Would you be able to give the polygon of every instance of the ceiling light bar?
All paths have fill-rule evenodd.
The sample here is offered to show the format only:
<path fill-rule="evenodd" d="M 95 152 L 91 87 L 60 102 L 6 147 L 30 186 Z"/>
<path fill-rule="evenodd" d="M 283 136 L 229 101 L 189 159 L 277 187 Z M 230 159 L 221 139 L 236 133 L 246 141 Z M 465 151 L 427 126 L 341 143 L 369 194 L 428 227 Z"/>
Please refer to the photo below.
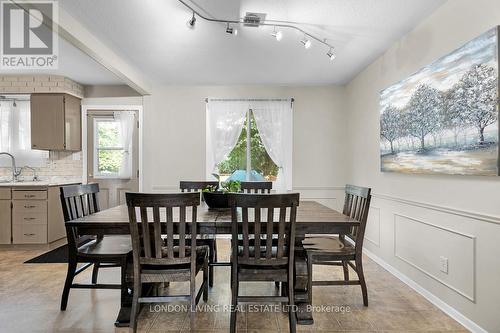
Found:
<path fill-rule="evenodd" d="M 246 15 L 245 18 L 236 20 L 226 20 L 222 19 L 210 18 L 202 14 L 187 3 L 183 0 L 177 0 L 193 12 L 193 17 L 189 22 L 194 21 L 190 26 L 192 29 L 196 20 L 195 15 L 207 21 L 213 22 L 238 24 L 243 24 L 247 26 L 252 26 L 256 27 L 263 26 L 272 26 L 277 27 L 294 29 L 304 34 L 304 39 L 301 41 L 306 49 L 310 47 L 312 44 L 310 39 L 317 41 L 317 42 L 322 44 L 333 50 L 334 46 L 328 43 L 325 39 L 321 39 L 307 32 L 295 25 L 290 24 L 278 23 L 275 22 L 271 23 L 266 23 L 266 21 L 261 19 L 260 13 L 252 13 L 256 15 Z M 272 34 L 278 41 L 278 37 Z M 281 36 L 279 40 L 282 38 L 282 33 Z M 308 37 L 311 39 L 306 38 Z"/>

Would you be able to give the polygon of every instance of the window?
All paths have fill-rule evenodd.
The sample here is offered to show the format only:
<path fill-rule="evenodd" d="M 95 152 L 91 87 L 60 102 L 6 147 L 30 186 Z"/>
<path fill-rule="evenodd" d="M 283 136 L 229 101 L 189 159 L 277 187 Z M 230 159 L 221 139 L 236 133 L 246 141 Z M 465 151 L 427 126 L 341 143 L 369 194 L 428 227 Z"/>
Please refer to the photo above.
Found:
<path fill-rule="evenodd" d="M 94 156 L 94 176 L 101 177 L 114 177 L 118 176 L 122 162 L 124 150 L 120 143 L 118 123 L 111 118 L 109 119 L 96 119 L 94 127 L 94 147 L 95 151 Z"/>
<path fill-rule="evenodd" d="M 229 179 L 243 181 L 247 180 L 254 181 L 275 181 L 278 174 L 279 167 L 273 161 L 267 152 L 262 140 L 256 124 L 255 119 L 251 110 L 249 110 L 240 135 L 236 145 L 230 153 L 218 166 L 220 176 L 223 181 Z M 247 151 L 248 147 L 250 147 L 250 151 Z"/>
<path fill-rule="evenodd" d="M 48 151 L 31 150 L 31 120 L 29 95 L 2 95 L 0 102 L 0 152 L 7 152 L 12 154 L 16 159 L 17 168 L 27 165 L 34 167 L 39 167 L 43 165 L 48 157 Z M 11 161 L 6 158 L 0 158 L 0 167 L 11 167 Z"/>
<path fill-rule="evenodd" d="M 222 180 L 257 181 L 272 181 L 276 183 L 272 187 L 278 192 L 285 192 L 292 189 L 292 99 L 208 99 L 206 107 L 206 170 L 207 179 L 213 179 L 213 172 L 221 175 Z"/>

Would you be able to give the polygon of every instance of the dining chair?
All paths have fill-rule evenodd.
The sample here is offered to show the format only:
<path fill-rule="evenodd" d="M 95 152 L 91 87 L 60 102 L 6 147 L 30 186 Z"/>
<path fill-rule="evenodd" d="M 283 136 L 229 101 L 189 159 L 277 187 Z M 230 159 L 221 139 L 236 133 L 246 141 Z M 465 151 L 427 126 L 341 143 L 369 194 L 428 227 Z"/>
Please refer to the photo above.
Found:
<path fill-rule="evenodd" d="M 370 204 L 371 196 L 371 189 L 352 185 L 346 185 L 345 192 L 345 198 L 343 210 L 343 214 L 348 216 L 360 222 L 359 226 L 352 227 L 349 232 L 344 235 L 342 234 L 337 237 L 331 236 L 316 236 L 306 237 L 302 242 L 306 255 L 309 274 L 308 288 L 309 301 L 312 305 L 312 287 L 317 285 L 321 286 L 334 285 L 361 285 L 364 306 L 368 306 L 368 299 L 367 288 L 363 270 L 362 255 L 362 251 L 364 236 Z M 326 281 L 312 281 L 313 265 L 324 265 L 343 266 L 344 280 Z M 349 280 L 349 266 L 358 274 L 358 280 Z"/>
<path fill-rule="evenodd" d="M 294 254 L 296 213 L 299 202 L 299 193 L 290 194 L 229 194 L 229 200 L 231 209 L 232 231 L 231 283 L 232 295 L 232 308 L 230 320 L 230 332 L 236 332 L 237 308 L 239 302 L 288 302 L 290 332 L 295 332 L 296 326 L 296 317 L 293 311 L 294 305 Z M 258 281 L 270 281 L 281 282 L 288 289 L 280 296 L 239 296 L 239 282 L 256 282 Z"/>
<path fill-rule="evenodd" d="M 213 288 L 214 278 L 214 266 L 223 266 L 228 264 L 221 263 L 217 261 L 217 245 L 216 238 L 214 237 L 212 238 L 199 238 L 198 243 L 200 245 L 207 245 L 209 248 L 209 286 Z M 180 181 L 179 185 L 181 192 L 200 192 L 209 186 L 214 186 L 218 189 L 219 183 L 218 181 Z"/>
<path fill-rule="evenodd" d="M 241 183 L 241 188 L 242 192 L 251 193 L 270 193 L 272 188 L 273 183 L 270 181 L 244 181 L 242 182 Z"/>
<path fill-rule="evenodd" d="M 190 318 L 191 330 L 195 329 L 194 325 L 196 306 L 202 295 L 204 301 L 208 301 L 208 246 L 197 246 L 197 208 L 200 203 L 199 193 L 153 194 L 135 193 L 126 193 L 126 200 L 128 209 L 133 252 L 133 292 L 130 327 L 136 332 L 137 326 L 137 319 L 141 303 L 152 303 L 182 301 L 190 301 Z M 189 282 L 189 295 L 148 296 L 141 293 L 143 283 L 168 283 L 171 282 Z M 196 275 L 203 270 L 203 281 L 197 293 L 196 291 Z M 162 234 L 167 234 L 164 241 Z"/>
<path fill-rule="evenodd" d="M 132 249 L 131 241 L 129 236 L 124 236 L 80 235 L 77 227 L 72 227 L 66 226 L 66 230 L 68 247 L 68 269 L 61 301 L 61 311 L 66 310 L 69 294 L 71 288 L 110 289 L 121 289 L 122 296 L 126 295 L 127 291 L 127 287 L 125 281 L 127 261 L 130 257 Z M 64 186 L 60 188 L 60 196 L 65 223 L 82 217 L 99 212 L 98 194 L 99 190 L 99 184 L 88 184 L 86 185 L 76 185 Z M 112 267 L 121 267 L 121 284 L 98 284 L 97 281 L 99 268 L 109 268 Z M 91 284 L 77 284 L 73 283 L 74 277 L 88 268 L 93 265 Z M 85 263 L 80 268 L 76 268 L 79 263 Z"/>

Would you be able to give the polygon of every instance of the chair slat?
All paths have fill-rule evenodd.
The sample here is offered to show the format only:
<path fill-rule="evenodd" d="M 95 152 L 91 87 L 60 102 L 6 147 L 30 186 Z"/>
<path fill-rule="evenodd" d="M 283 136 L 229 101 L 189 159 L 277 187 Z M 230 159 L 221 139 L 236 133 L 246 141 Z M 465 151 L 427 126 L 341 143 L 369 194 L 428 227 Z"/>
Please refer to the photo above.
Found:
<path fill-rule="evenodd" d="M 254 255 L 257 260 L 258 258 L 259 260 L 261 251 L 260 252 L 261 244 L 261 209 L 260 207 L 256 207 L 255 209 L 254 207 Z"/>
<path fill-rule="evenodd" d="M 186 231 L 186 206 L 181 206 L 179 209 L 179 257 L 185 257 L 186 253 L 185 237 Z"/>
<path fill-rule="evenodd" d="M 143 206 L 145 207 L 140 207 L 141 222 L 142 228 L 142 233 L 144 248 L 145 257 L 148 258 L 152 258 L 152 254 L 151 252 L 152 248 L 152 244 L 150 238 L 151 237 L 147 212 L 147 207 Z"/>
<path fill-rule="evenodd" d="M 286 207 L 281 207 L 280 209 L 279 224 L 278 237 L 277 254 L 277 258 L 280 259 L 283 257 L 285 240 L 284 241 L 285 233 L 285 227 L 286 211 Z"/>
<path fill-rule="evenodd" d="M 273 231 L 273 230 L 274 208 L 268 208 L 267 217 L 267 225 L 266 232 L 267 230 L 266 237 L 266 258 L 269 259 L 272 257 L 272 251 Z"/>
<path fill-rule="evenodd" d="M 167 257 L 170 258 L 174 258 L 174 231 L 173 216 L 173 212 L 172 207 L 166 207 L 166 213 L 167 233 Z"/>
<path fill-rule="evenodd" d="M 161 224 L 159 206 L 155 205 L 153 205 L 153 215 L 154 235 L 154 239 L 155 257 L 158 258 L 162 258 L 162 239 L 161 234 L 162 236 Z"/>
<path fill-rule="evenodd" d="M 249 258 L 249 237 L 248 212 L 248 208 L 244 207 L 242 209 L 242 217 L 243 237 L 243 257 L 245 258 Z"/>

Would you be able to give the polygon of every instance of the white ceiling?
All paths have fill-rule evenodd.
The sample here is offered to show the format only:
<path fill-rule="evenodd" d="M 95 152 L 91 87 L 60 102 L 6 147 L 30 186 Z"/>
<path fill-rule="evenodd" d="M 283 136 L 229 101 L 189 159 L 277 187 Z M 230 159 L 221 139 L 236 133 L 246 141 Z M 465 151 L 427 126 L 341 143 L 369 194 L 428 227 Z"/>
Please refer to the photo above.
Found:
<path fill-rule="evenodd" d="M 243 16 L 248 11 L 267 13 L 267 19 L 300 22 L 303 29 L 329 41 L 336 46 L 337 58 L 333 63 L 326 57 L 327 47 L 316 42 L 306 51 L 300 44 L 301 34 L 291 30 L 283 30 L 284 38 L 280 43 L 271 37 L 272 28 L 265 27 L 255 28 L 241 27 L 237 37 L 226 34 L 224 24 L 206 22 L 199 18 L 194 30 L 187 29 L 186 23 L 191 12 L 176 0 L 85 0 L 59 0 L 60 6 L 127 61 L 141 71 L 153 82 L 165 84 L 271 84 L 292 85 L 343 84 L 348 82 L 358 73 L 381 54 L 394 42 L 401 37 L 442 4 L 445 0 L 236 0 L 193 0 L 206 10 L 207 15 L 218 18 L 235 19 Z M 79 62 L 86 63 L 83 58 L 72 60 L 74 68 L 64 68 L 69 71 L 74 71 L 75 80 L 81 75 L 80 82 L 91 80 L 90 76 L 95 76 L 104 82 L 110 79 L 97 70 L 87 71 Z"/>
<path fill-rule="evenodd" d="M 15 70 L 1 70 L 0 74 L 47 74 L 62 75 L 84 85 L 99 85 L 122 84 L 124 83 L 112 73 L 77 48 L 67 42 L 63 39 L 59 37 L 59 64 L 58 69 L 52 70 L 43 69 Z"/>

